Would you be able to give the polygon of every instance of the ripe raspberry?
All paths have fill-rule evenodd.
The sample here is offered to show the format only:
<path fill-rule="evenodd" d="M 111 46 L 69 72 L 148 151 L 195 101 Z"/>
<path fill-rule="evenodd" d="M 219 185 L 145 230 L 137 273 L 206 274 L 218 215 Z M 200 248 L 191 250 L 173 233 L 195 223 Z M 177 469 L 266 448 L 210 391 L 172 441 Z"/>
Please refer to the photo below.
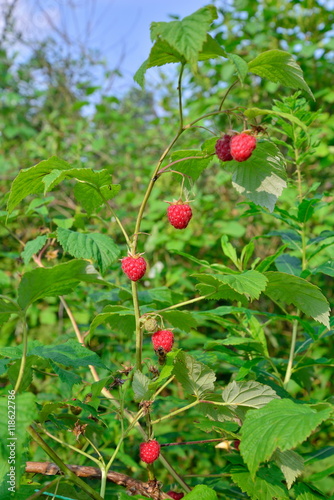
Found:
<path fill-rule="evenodd" d="M 217 141 L 215 147 L 216 153 L 219 159 L 223 161 L 229 161 L 233 160 L 233 158 L 230 151 L 230 144 L 232 137 L 232 136 L 225 134 L 222 138 Z"/>
<path fill-rule="evenodd" d="M 251 156 L 253 151 L 256 147 L 256 137 L 252 136 L 245 133 L 240 134 L 236 135 L 231 139 L 230 148 L 231 154 L 234 160 L 239 161 L 237 162 L 242 162 L 246 160 Z"/>
<path fill-rule="evenodd" d="M 155 440 L 151 440 L 147 442 L 145 442 L 140 444 L 140 459 L 144 462 L 150 464 L 154 462 L 159 457 L 160 451 L 160 444 Z"/>
<path fill-rule="evenodd" d="M 137 281 L 143 277 L 146 271 L 147 264 L 144 258 L 140 256 L 131 256 L 131 255 L 122 259 L 121 258 L 122 265 L 122 269 L 127 276 L 133 281 Z"/>
<path fill-rule="evenodd" d="M 166 493 L 173 499 L 176 500 L 180 500 L 184 497 L 184 493 L 178 493 L 173 491 L 170 491 Z"/>
<path fill-rule="evenodd" d="M 152 341 L 154 349 L 155 350 L 157 350 L 162 347 L 166 353 L 171 351 L 174 341 L 174 335 L 172 331 L 168 330 L 159 330 L 152 335 Z"/>
<path fill-rule="evenodd" d="M 167 216 L 170 223 L 177 229 L 185 229 L 190 221 L 192 217 L 192 210 L 189 204 L 179 201 L 174 203 L 170 204 L 167 210 Z"/>
<path fill-rule="evenodd" d="M 235 449 L 238 451 L 239 451 L 240 441 L 241 440 L 234 440 L 233 444 Z"/>

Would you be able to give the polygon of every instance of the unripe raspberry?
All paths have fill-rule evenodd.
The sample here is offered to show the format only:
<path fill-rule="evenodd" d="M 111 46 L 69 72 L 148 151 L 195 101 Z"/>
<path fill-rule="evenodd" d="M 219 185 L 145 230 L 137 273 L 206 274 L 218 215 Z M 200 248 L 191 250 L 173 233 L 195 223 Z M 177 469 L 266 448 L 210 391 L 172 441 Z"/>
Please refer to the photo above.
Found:
<path fill-rule="evenodd" d="M 174 335 L 172 331 L 168 330 L 160 330 L 158 331 L 152 335 L 152 341 L 154 349 L 154 350 L 158 350 L 159 348 L 163 348 L 166 353 L 170 352 L 172 348 L 174 341 Z"/>
<path fill-rule="evenodd" d="M 173 499 L 176 500 L 180 500 L 184 497 L 184 493 L 178 493 L 173 491 L 170 491 L 166 493 Z"/>
<path fill-rule="evenodd" d="M 131 255 L 122 259 L 121 258 L 122 265 L 122 269 L 127 276 L 133 281 L 137 281 L 143 277 L 146 271 L 147 264 L 144 258 L 138 255 L 134 256 Z"/>
<path fill-rule="evenodd" d="M 235 135 L 231 140 L 230 147 L 231 154 L 234 160 L 239 161 L 237 162 L 242 162 L 246 160 L 251 156 L 253 151 L 256 147 L 256 139 L 254 136 L 244 133 Z"/>
<path fill-rule="evenodd" d="M 144 462 L 150 464 L 154 462 L 159 457 L 160 451 L 160 444 L 155 440 L 151 440 L 147 442 L 145 442 L 140 444 L 140 459 Z"/>
<path fill-rule="evenodd" d="M 152 333 L 156 331 L 158 327 L 158 324 L 155 318 L 151 317 L 148 317 L 144 322 L 143 326 L 147 332 Z"/>
<path fill-rule="evenodd" d="M 178 229 L 185 229 L 188 225 L 192 217 L 192 210 L 189 204 L 178 201 L 170 204 L 167 210 L 167 215 L 168 219 L 172 226 Z"/>
<path fill-rule="evenodd" d="M 222 138 L 217 140 L 215 147 L 216 153 L 219 159 L 223 161 L 229 161 L 233 160 L 230 150 L 230 144 L 232 137 L 232 136 L 225 134 Z"/>

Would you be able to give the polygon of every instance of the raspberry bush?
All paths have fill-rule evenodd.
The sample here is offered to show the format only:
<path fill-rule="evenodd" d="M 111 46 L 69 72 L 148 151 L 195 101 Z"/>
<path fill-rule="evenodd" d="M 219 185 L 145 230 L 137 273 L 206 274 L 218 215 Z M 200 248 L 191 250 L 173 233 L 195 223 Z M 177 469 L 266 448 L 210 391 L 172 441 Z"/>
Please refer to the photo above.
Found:
<path fill-rule="evenodd" d="M 254 58 L 226 51 L 215 34 L 218 13 L 210 4 L 182 20 L 151 24 L 152 50 L 134 77 L 143 88 L 147 70 L 172 63 L 178 66 L 177 105 L 169 139 L 149 176 L 133 176 L 134 187 L 123 198 L 119 179 L 123 172 L 90 168 L 81 154 L 80 161 L 53 156 L 19 172 L 12 183 L 3 215 L 5 229 L 22 243 L 9 226 L 37 207 L 44 223 L 23 246 L 19 262 L 15 262 L 15 293 L 0 295 L 0 314 L 5 333 L 14 320 L 16 337 L 11 345 L 1 347 L 0 369 L 4 377 L 1 422 L 6 422 L 8 393 L 15 398 L 17 415 L 15 479 L 13 489 L 8 488 L 7 427 L 2 427 L 0 498 L 35 498 L 36 490 L 64 498 L 134 498 L 207 500 L 251 498 L 255 500 L 280 499 L 308 500 L 327 498 L 332 464 L 320 471 L 311 467 L 318 455 L 330 460 L 334 452 L 325 439 L 333 413 L 333 398 L 323 396 L 331 378 L 327 370 L 321 379 L 317 378 L 321 366 L 328 370 L 333 364 L 325 348 L 331 333 L 329 294 L 317 287 L 322 276 L 333 277 L 333 261 L 329 260 L 334 232 L 322 224 L 317 232 L 317 210 L 332 220 L 325 198 L 317 194 L 318 180 L 306 184 L 303 177 L 315 158 L 318 138 L 312 127 L 319 115 L 311 109 L 313 95 L 297 62 L 288 52 L 276 49 L 264 51 Z M 205 73 L 208 63 L 232 67 L 230 85 L 209 98 L 207 104 L 185 106 L 184 84 L 207 85 Z M 47 335 L 35 338 L 34 321 L 48 302 L 59 305 L 58 315 L 68 314 L 69 328 L 63 336 L 51 342 Z M 268 109 L 238 103 L 237 85 L 247 88 L 270 81 L 283 93 Z M 84 224 L 80 215 L 60 217 L 55 212 L 34 198 L 63 190 L 81 206 L 90 223 Z M 236 204 L 242 212 L 236 225 L 246 240 L 240 249 L 236 233 L 231 240 L 220 228 L 220 216 L 223 204 L 229 203 L 230 218 L 235 217 Z M 200 220 L 204 201 L 217 216 L 211 225 Z M 103 231 L 90 230 L 93 219 L 103 220 Z M 43 476 L 61 472 L 61 477 L 45 485 Z M 254 231 L 263 220 L 268 232 Z M 164 188 L 173 202 L 164 206 Z"/>

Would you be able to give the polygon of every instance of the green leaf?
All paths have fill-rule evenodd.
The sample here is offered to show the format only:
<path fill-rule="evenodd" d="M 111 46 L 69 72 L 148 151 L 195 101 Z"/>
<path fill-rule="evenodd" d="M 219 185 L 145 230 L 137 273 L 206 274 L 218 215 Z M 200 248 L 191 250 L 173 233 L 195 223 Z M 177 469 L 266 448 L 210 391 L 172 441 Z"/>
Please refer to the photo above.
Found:
<path fill-rule="evenodd" d="M 312 270 L 312 274 L 314 274 L 321 273 L 329 276 L 334 277 L 334 260 L 330 261 L 328 261 L 328 262 L 321 265 Z"/>
<path fill-rule="evenodd" d="M 235 54 L 232 54 L 228 53 L 226 54 L 228 58 L 233 64 L 236 70 L 237 76 L 242 84 L 244 80 L 248 73 L 248 64 L 239 56 Z"/>
<path fill-rule="evenodd" d="M 174 373 L 177 379 L 188 393 L 197 397 L 197 398 L 201 398 L 205 393 L 214 391 L 214 382 L 216 378 L 215 374 L 212 370 L 202 363 L 196 360 L 191 355 L 180 352 L 175 361 Z"/>
<path fill-rule="evenodd" d="M 263 352 L 263 347 L 261 343 L 255 340 L 249 338 L 237 337 L 227 337 L 226 339 L 222 339 L 218 340 L 208 341 L 204 348 L 207 350 L 219 350 L 219 346 L 236 346 L 237 349 L 245 350 L 250 352 L 253 351 Z"/>
<path fill-rule="evenodd" d="M 135 330 L 135 320 L 134 313 L 133 309 L 128 308 L 120 306 L 107 306 L 104 311 L 96 316 L 91 324 L 90 329 L 90 336 L 94 333 L 97 327 L 103 324 L 107 323 L 113 331 L 122 332 L 130 336 Z"/>
<path fill-rule="evenodd" d="M 281 304 L 293 304 L 305 314 L 312 317 L 317 321 L 329 328 L 329 313 L 330 309 L 327 300 L 318 287 L 299 277 L 290 275 L 285 273 L 275 272 L 266 272 L 265 275 L 268 280 L 268 284 L 264 293 L 273 300 Z"/>
<path fill-rule="evenodd" d="M 315 210 L 316 205 L 320 203 L 321 200 L 317 198 L 312 198 L 314 199 L 304 199 L 300 204 L 298 207 L 298 220 L 303 223 L 307 222 L 312 216 Z"/>
<path fill-rule="evenodd" d="M 286 480 L 288 489 L 290 489 L 292 485 L 299 476 L 303 473 L 304 469 L 304 462 L 303 458 L 297 453 L 291 450 L 287 450 L 283 452 L 276 450 L 273 456 L 273 458 L 278 466 L 281 470 Z"/>
<path fill-rule="evenodd" d="M 132 388 L 134 392 L 135 396 L 135 401 L 149 400 L 150 396 L 151 396 L 152 392 L 149 388 L 149 387 L 151 380 L 141 372 L 137 369 L 134 374 L 132 385 Z"/>
<path fill-rule="evenodd" d="M 93 170 L 89 168 L 72 168 L 68 170 L 54 170 L 48 175 L 43 178 L 43 182 L 45 186 L 45 192 L 52 191 L 54 187 L 64 180 L 67 179 L 75 179 L 81 182 L 89 183 L 97 188 L 111 184 L 111 176 L 110 172 L 106 169 L 98 171 Z"/>
<path fill-rule="evenodd" d="M 31 393 L 15 394 L 15 400 L 8 397 L 0 397 L 0 435 L 2 438 L 0 441 L 0 484 L 7 473 L 11 464 L 8 463 L 10 449 L 15 453 L 15 462 L 16 480 L 18 481 L 21 474 L 21 466 L 26 457 L 24 453 L 26 441 L 29 436 L 26 431 L 27 427 L 32 423 L 37 416 L 37 409 L 35 403 L 35 396 Z M 11 417 L 15 415 L 15 429 L 12 431 L 8 429 L 8 422 L 9 410 L 12 412 Z M 9 405 L 9 401 L 15 401 L 15 405 Z M 7 395 L 13 397 L 10 393 Z"/>
<path fill-rule="evenodd" d="M 286 186 L 286 182 L 285 159 L 275 145 L 267 141 L 258 143 L 256 148 L 249 159 L 243 162 L 231 161 L 226 164 L 232 171 L 232 182 L 235 189 L 256 204 L 267 208 L 272 212 L 275 206 L 276 201 Z"/>
<path fill-rule="evenodd" d="M 286 245 L 291 249 L 296 250 L 300 252 L 302 243 L 301 241 L 301 237 L 296 231 L 292 230 L 289 230 L 285 231 L 271 231 L 266 235 L 269 236 L 279 236 Z"/>
<path fill-rule="evenodd" d="M 191 177 L 195 182 L 201 174 L 208 166 L 212 159 L 212 156 L 208 156 L 204 155 L 202 150 L 179 150 L 172 153 L 171 157 L 171 161 L 174 162 L 179 160 L 183 160 L 172 166 L 173 170 L 180 172 Z"/>
<path fill-rule="evenodd" d="M 233 381 L 224 388 L 222 395 L 222 400 L 232 406 L 240 406 L 252 408 L 262 408 L 274 399 L 278 399 L 279 397 L 272 388 L 255 381 L 245 382 L 237 382 Z"/>
<path fill-rule="evenodd" d="M 120 249 L 109 236 L 98 233 L 80 233 L 69 230 L 68 229 L 58 228 L 56 233 L 57 235 L 57 240 L 66 252 L 75 257 L 80 258 L 90 259 L 95 260 L 103 275 L 110 265 L 117 260 L 120 254 Z"/>
<path fill-rule="evenodd" d="M 297 404 L 290 400 L 286 399 L 274 399 L 261 409 L 248 411 L 243 425 L 241 431 L 241 441 L 240 448 L 241 454 L 253 478 L 259 467 L 260 463 L 269 459 L 278 447 L 282 452 L 293 448 L 304 441 L 316 428 L 321 422 L 329 417 L 332 411 L 331 407 L 323 408 L 318 411 L 310 405 L 302 404 Z"/>
<path fill-rule="evenodd" d="M 254 299 L 258 299 L 262 291 L 266 289 L 267 282 L 267 278 L 263 274 L 256 271 L 245 271 L 239 274 L 227 275 L 214 275 L 215 279 L 216 279 L 226 284 L 231 287 L 235 291 L 248 297 L 252 300 Z"/>
<path fill-rule="evenodd" d="M 77 200 L 86 211 L 89 215 L 93 213 L 103 205 L 104 201 L 102 197 L 96 189 L 89 184 L 82 182 L 77 182 L 74 187 L 74 195 Z M 99 188 L 103 196 L 106 200 L 110 200 L 116 196 L 120 190 L 120 185 L 110 184 L 110 185 Z"/>
<path fill-rule="evenodd" d="M 43 178 L 55 169 L 61 171 L 71 169 L 71 165 L 64 161 L 54 156 L 46 160 L 45 160 L 30 168 L 21 170 L 13 182 L 10 191 L 7 208 L 9 213 L 10 214 L 19 203 L 27 196 L 31 194 L 35 194 L 44 192 L 44 187 Z"/>
<path fill-rule="evenodd" d="M 224 235 L 221 238 L 221 243 L 222 249 L 225 255 L 226 256 L 230 259 L 237 268 L 239 267 L 239 259 L 238 259 L 236 250 L 232 244 L 228 241 L 228 236 Z"/>
<path fill-rule="evenodd" d="M 160 313 L 162 317 L 166 320 L 173 326 L 187 332 L 190 332 L 192 328 L 196 328 L 197 322 L 193 317 L 191 313 L 186 311 L 176 311 L 167 311 Z"/>
<path fill-rule="evenodd" d="M 253 500 L 273 500 L 274 498 L 277 500 L 288 500 L 289 497 L 288 492 L 281 482 L 281 476 L 280 472 L 274 469 L 260 469 L 254 478 L 252 478 L 250 473 L 242 467 L 236 466 L 231 470 L 231 477 L 234 483 Z"/>
<path fill-rule="evenodd" d="M 18 304 L 24 309 L 37 300 L 44 297 L 64 295 L 72 292 L 81 281 L 97 283 L 104 280 L 99 280 L 99 276 L 93 266 L 84 260 L 72 260 L 72 261 L 54 266 L 53 268 L 39 268 L 24 274 L 20 283 L 18 290 Z"/>
<path fill-rule="evenodd" d="M 36 355 L 44 359 L 50 360 L 68 367 L 88 367 L 90 365 L 107 369 L 107 368 L 96 353 L 83 346 L 73 339 L 70 339 L 66 342 L 59 345 L 37 346 L 30 350 L 28 354 L 31 355 Z"/>
<path fill-rule="evenodd" d="M 303 72 L 292 56 L 287 52 L 275 49 L 276 50 L 269 50 L 262 53 L 249 63 L 249 71 L 261 77 L 266 78 L 275 83 L 280 83 L 285 86 L 295 89 L 300 89 L 304 90 L 314 99 L 312 92 L 303 77 Z"/>
<path fill-rule="evenodd" d="M 202 49 L 207 37 L 207 33 L 211 24 L 217 17 L 217 12 L 215 6 L 209 5 L 198 10 L 180 21 L 162 22 L 151 24 L 151 39 L 156 41 L 159 37 L 167 42 L 184 57 L 186 61 L 193 65 L 198 59 L 198 54 Z"/>
<path fill-rule="evenodd" d="M 257 116 L 267 115 L 274 116 L 278 116 L 287 120 L 297 125 L 303 129 L 305 131 L 307 131 L 308 127 L 300 120 L 295 116 L 295 115 L 283 112 L 276 111 L 274 110 L 262 109 L 255 107 L 248 109 L 244 111 L 245 116 L 247 116 L 247 118 L 251 120 L 255 118 Z"/>
<path fill-rule="evenodd" d="M 300 276 L 302 272 L 302 264 L 300 259 L 296 257 L 292 256 L 288 254 L 285 254 L 278 256 L 276 260 L 275 261 L 275 265 L 278 271 L 283 273 L 292 274 L 290 275 Z"/>
<path fill-rule="evenodd" d="M 221 299 L 232 300 L 230 301 L 236 300 L 245 303 L 245 298 L 242 294 L 238 293 L 234 290 L 227 284 L 223 284 L 215 275 L 201 274 L 195 274 L 191 276 L 196 278 L 199 282 L 196 286 L 202 296 L 208 296 L 208 299 L 215 299 L 217 300 Z"/>
<path fill-rule="evenodd" d="M 207 486 L 203 485 L 197 485 L 192 490 L 192 491 L 184 496 L 184 500 L 217 500 L 217 495 L 215 491 Z"/>
<path fill-rule="evenodd" d="M 52 362 L 51 358 L 48 358 L 50 362 L 50 364 L 54 372 L 58 375 L 61 382 L 68 386 L 69 389 L 71 390 L 74 385 L 83 383 L 82 382 L 82 378 L 71 370 L 66 370 L 62 368 L 55 363 Z M 46 356 L 50 356 L 50 352 L 48 352 Z M 44 349 L 43 352 L 45 352 Z M 54 353 L 51 354 L 54 355 Z M 69 362 L 68 360 L 67 363 Z"/>
<path fill-rule="evenodd" d="M 12 301 L 7 301 L 6 299 L 0 298 L 0 315 L 19 314 L 21 310 L 19 306 L 15 303 Z"/>
<path fill-rule="evenodd" d="M 33 255 L 37 253 L 45 244 L 48 238 L 46 235 L 42 235 L 26 243 L 24 250 L 21 253 L 21 257 L 23 258 L 25 266 L 27 264 L 28 264 Z"/>
<path fill-rule="evenodd" d="M 204 43 L 201 51 L 198 58 L 200 61 L 218 57 L 222 56 L 223 57 L 227 57 L 227 54 L 217 41 L 208 34 L 205 42 Z"/>

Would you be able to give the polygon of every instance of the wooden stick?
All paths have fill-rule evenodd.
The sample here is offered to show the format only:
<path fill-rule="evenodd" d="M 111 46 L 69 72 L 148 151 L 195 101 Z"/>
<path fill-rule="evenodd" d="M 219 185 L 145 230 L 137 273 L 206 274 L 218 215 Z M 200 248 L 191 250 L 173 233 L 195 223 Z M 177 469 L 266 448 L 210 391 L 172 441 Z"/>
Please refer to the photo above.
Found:
<path fill-rule="evenodd" d="M 142 482 L 134 479 L 124 474 L 112 471 L 109 471 L 107 475 L 108 480 L 118 485 L 126 487 L 127 491 L 133 495 L 138 494 L 153 500 L 167 500 L 171 498 L 168 495 L 160 491 L 158 483 L 156 481 Z M 56 464 L 49 462 L 29 462 L 26 462 L 25 473 L 49 475 L 58 475 L 62 473 Z M 92 479 L 101 479 L 101 473 L 99 469 L 94 467 L 88 466 L 69 465 L 65 465 L 77 476 Z"/>

